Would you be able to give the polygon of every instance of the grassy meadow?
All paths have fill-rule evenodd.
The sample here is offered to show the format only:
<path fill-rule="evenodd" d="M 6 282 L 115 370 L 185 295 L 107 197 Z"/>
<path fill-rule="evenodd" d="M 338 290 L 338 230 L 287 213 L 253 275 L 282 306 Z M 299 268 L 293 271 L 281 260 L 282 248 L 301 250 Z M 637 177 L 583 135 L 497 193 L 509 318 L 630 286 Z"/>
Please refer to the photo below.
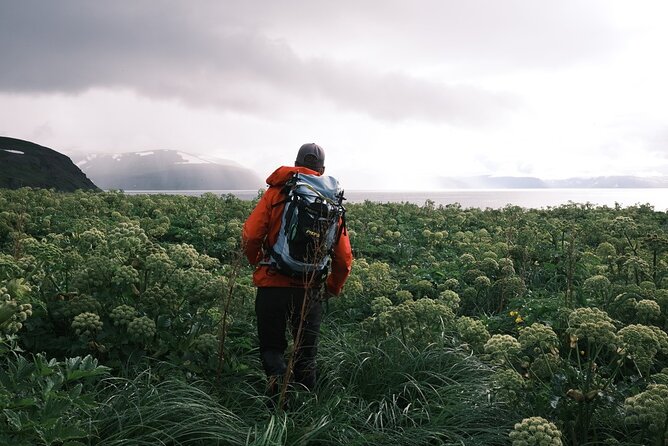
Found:
<path fill-rule="evenodd" d="M 647 205 L 614 208 L 575 204 L 537 210 L 509 206 L 498 210 L 465 209 L 456 204 L 445 206 L 366 202 L 347 205 L 347 222 L 355 257 L 352 273 L 341 295 L 326 304 L 318 358 L 319 383 L 314 393 L 288 387 L 285 410 L 270 408 L 257 348 L 251 268 L 240 253 L 241 226 L 255 203 L 230 196 L 126 195 L 120 192 L 62 192 L 26 188 L 0 191 L 0 444 L 23 445 L 609 445 L 664 445 L 668 436 L 668 215 Z"/>

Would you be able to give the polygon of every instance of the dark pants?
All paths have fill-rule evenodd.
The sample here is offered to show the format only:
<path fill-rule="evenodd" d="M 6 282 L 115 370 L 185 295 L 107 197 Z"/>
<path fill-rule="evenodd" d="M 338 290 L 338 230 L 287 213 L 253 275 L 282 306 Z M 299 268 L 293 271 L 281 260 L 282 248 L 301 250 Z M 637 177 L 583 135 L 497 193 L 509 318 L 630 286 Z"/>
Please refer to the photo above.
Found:
<path fill-rule="evenodd" d="M 284 354 L 288 344 L 286 340 L 286 328 L 289 321 L 295 347 L 296 345 L 293 370 L 294 381 L 303 385 L 310 390 L 314 388 L 316 380 L 316 356 L 319 333 L 322 316 L 322 304 L 319 294 L 319 289 L 313 289 L 307 290 L 299 288 L 275 287 L 260 287 L 257 291 L 255 306 L 256 311 L 262 364 L 268 377 L 276 379 L 285 375 L 287 366 Z M 305 301 L 307 306 L 302 309 Z M 302 322 L 302 313 L 304 317 Z"/>

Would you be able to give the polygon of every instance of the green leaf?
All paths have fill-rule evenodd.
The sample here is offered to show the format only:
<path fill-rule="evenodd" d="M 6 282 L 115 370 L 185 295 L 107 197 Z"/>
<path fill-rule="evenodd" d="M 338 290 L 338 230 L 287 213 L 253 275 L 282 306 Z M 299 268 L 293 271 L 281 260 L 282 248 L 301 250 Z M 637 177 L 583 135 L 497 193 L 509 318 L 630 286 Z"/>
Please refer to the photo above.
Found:
<path fill-rule="evenodd" d="M 17 431 L 21 431 L 22 427 L 22 423 L 19 414 L 9 409 L 4 409 L 3 411 L 6 417 L 8 425 Z"/>
<path fill-rule="evenodd" d="M 77 425 L 65 425 L 65 421 L 60 419 L 50 428 L 44 430 L 41 436 L 44 442 L 48 445 L 79 439 L 88 437 L 86 431 L 81 428 Z"/>
<path fill-rule="evenodd" d="M 103 375 L 107 373 L 110 369 L 109 367 L 98 365 L 98 361 L 90 355 L 88 355 L 82 359 L 79 357 L 66 359 L 66 380 L 67 382 Z"/>
<path fill-rule="evenodd" d="M 83 387 L 81 383 L 77 383 L 69 392 L 70 399 L 71 398 L 75 400 L 81 395 Z"/>
<path fill-rule="evenodd" d="M 62 416 L 71 406 L 71 402 L 62 396 L 62 392 L 58 395 L 54 394 L 47 400 L 40 414 L 40 419 L 43 424 L 49 426 L 56 424 L 61 420 Z"/>
<path fill-rule="evenodd" d="M 15 408 L 24 408 L 34 406 L 38 405 L 37 404 L 37 400 L 34 398 L 24 398 L 17 400 L 11 405 Z"/>

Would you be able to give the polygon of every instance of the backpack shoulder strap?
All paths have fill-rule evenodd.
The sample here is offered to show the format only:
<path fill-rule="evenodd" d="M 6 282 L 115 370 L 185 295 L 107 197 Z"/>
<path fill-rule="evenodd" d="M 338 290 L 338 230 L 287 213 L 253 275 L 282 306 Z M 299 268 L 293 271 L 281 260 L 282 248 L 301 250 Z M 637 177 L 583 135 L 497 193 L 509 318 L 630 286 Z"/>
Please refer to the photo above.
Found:
<path fill-rule="evenodd" d="M 337 232 L 337 236 L 334 243 L 338 243 L 341 237 L 344 232 L 344 230 L 347 235 L 346 216 L 345 218 L 346 213 L 346 209 L 342 206 L 341 205 L 342 210 L 341 219 L 341 224 Z"/>
<path fill-rule="evenodd" d="M 297 177 L 294 173 L 286 182 L 281 189 L 281 194 L 283 194 L 285 198 L 273 204 L 272 205 L 272 209 L 288 202 L 289 200 L 289 195 L 295 183 Z"/>

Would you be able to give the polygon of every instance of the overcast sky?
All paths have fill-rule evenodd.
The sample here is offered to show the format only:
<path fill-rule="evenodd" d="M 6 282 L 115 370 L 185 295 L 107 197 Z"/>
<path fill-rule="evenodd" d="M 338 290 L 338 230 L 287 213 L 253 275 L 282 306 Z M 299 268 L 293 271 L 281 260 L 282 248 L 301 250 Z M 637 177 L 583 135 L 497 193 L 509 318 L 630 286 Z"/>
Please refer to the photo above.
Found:
<path fill-rule="evenodd" d="M 435 187 L 437 176 L 506 175 L 557 178 L 600 175 L 668 175 L 668 1 L 560 0 L 480 0 L 196 1 L 0 1 L 0 135 L 25 139 L 65 152 L 121 152 L 170 148 L 234 160 L 266 176 L 278 165 L 293 163 L 299 145 L 314 141 L 327 150 L 327 173 L 337 176 L 346 188 L 390 189 Z"/>

